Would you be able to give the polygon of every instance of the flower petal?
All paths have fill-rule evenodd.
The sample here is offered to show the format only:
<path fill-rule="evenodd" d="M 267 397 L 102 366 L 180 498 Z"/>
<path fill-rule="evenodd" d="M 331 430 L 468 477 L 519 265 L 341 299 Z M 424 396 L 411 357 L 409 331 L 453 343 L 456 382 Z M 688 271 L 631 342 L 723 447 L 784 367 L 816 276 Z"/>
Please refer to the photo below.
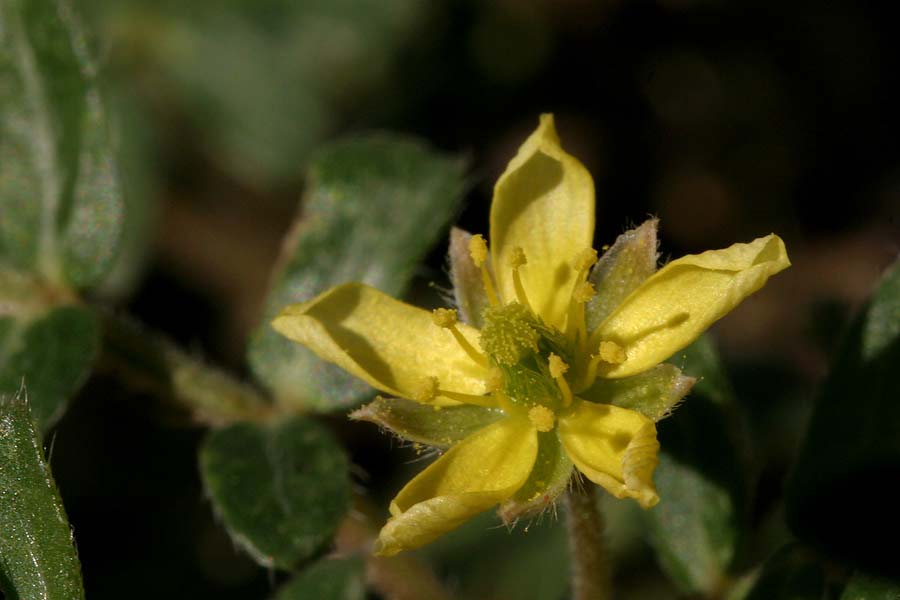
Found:
<path fill-rule="evenodd" d="M 528 479 L 516 493 L 499 507 L 498 514 L 506 525 L 513 525 L 518 519 L 535 516 L 552 507 L 558 496 L 567 488 L 574 466 L 562 446 L 556 431 L 538 433 L 539 448 L 535 464 Z"/>
<path fill-rule="evenodd" d="M 748 296 L 762 287 L 769 277 L 790 266 L 783 241 L 773 234 L 746 244 L 735 244 L 728 248 L 684 257 L 670 263 L 648 279 L 623 302 L 592 334 L 591 347 L 599 347 L 600 341 L 611 341 L 623 347 L 626 359 L 616 364 L 602 363 L 598 373 L 603 377 L 625 377 L 639 373 L 663 361 L 692 342 L 704 331 Z"/>
<path fill-rule="evenodd" d="M 646 221 L 640 226 L 625 232 L 618 236 L 613 245 L 602 255 L 592 271 L 589 279 L 598 293 L 585 304 L 585 314 L 587 330 L 591 332 L 605 320 L 622 302 L 631 293 L 656 271 L 658 255 L 657 248 L 657 237 L 658 219 L 653 218 Z"/>
<path fill-rule="evenodd" d="M 659 501 L 652 479 L 653 472 L 658 462 L 657 454 L 659 449 L 654 422 L 637 412 L 615 406 L 579 401 L 569 414 L 562 415 L 559 420 L 559 432 L 560 438 L 572 462 L 590 480 L 602 486 L 617 498 L 631 497 L 636 499 L 643 508 L 650 508 Z"/>
<path fill-rule="evenodd" d="M 447 448 L 483 428 L 503 418 L 506 414 L 499 409 L 468 405 L 447 406 L 437 410 L 430 406 L 398 398 L 384 398 L 380 397 L 351 413 L 349 417 L 353 420 L 369 421 L 389 430 L 402 439 L 416 443 L 443 448 Z"/>
<path fill-rule="evenodd" d="M 453 227 L 450 232 L 448 258 L 450 269 L 450 277 L 453 285 L 454 297 L 461 320 L 480 329 L 483 325 L 482 312 L 490 305 L 483 281 L 481 271 L 475 264 L 471 257 L 469 246 L 472 234 L 459 228 Z"/>
<path fill-rule="evenodd" d="M 467 355 L 450 332 L 435 325 L 431 313 L 396 300 L 374 288 L 356 283 L 349 283 L 332 288 L 311 301 L 285 307 L 272 324 L 275 329 L 287 337 L 308 347 L 322 359 L 335 364 L 378 389 L 393 395 L 415 399 L 432 377 L 436 377 L 441 389 L 458 393 L 478 395 L 483 394 L 487 370 Z M 477 331 L 463 324 L 458 324 L 459 331 L 477 348 Z"/>
<path fill-rule="evenodd" d="M 509 498 L 525 483 L 534 465 L 538 449 L 537 432 L 525 418 L 507 418 L 485 428 L 457 444 L 405 486 L 391 504 L 391 518 L 381 530 L 376 549 L 376 554 L 389 555 L 419 547 L 450 531 L 477 514 Z"/>
<path fill-rule="evenodd" d="M 696 378 L 682 375 L 682 371 L 673 365 L 665 363 L 631 377 L 613 379 L 597 378 L 591 388 L 577 393 L 579 397 L 596 403 L 613 405 L 637 411 L 653 420 L 658 421 L 671 413 L 674 407 L 691 389 L 696 382 Z"/>
<path fill-rule="evenodd" d="M 533 309 L 549 324 L 562 330 L 575 277 L 571 263 L 579 253 L 592 247 L 595 205 L 593 180 L 584 166 L 561 148 L 552 115 L 542 115 L 538 129 L 525 141 L 495 186 L 490 218 L 490 240 L 492 261 L 500 295 L 506 303 L 516 298 L 510 261 L 517 247 L 523 248 L 527 263 L 519 269 L 523 286 Z"/>

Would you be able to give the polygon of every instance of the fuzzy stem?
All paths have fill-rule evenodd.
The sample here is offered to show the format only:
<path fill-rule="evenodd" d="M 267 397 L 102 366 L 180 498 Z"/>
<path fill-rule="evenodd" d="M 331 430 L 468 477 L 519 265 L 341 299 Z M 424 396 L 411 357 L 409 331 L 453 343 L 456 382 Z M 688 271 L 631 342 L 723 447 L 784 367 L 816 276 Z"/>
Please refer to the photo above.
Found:
<path fill-rule="evenodd" d="M 97 310 L 103 324 L 103 353 L 101 365 L 116 374 L 135 387 L 146 391 L 160 398 L 174 401 L 189 410 L 196 421 L 212 425 L 244 420 L 263 420 L 273 415 L 276 409 L 265 394 L 226 372 L 209 365 L 183 351 L 170 341 L 156 333 L 148 331 L 133 320 L 104 310 Z"/>
<path fill-rule="evenodd" d="M 607 549 L 603 536 L 604 524 L 602 516 L 597 505 L 596 485 L 585 481 L 582 485 L 572 485 L 566 495 L 567 521 L 573 595 L 573 600 L 611 600 L 611 579 Z"/>

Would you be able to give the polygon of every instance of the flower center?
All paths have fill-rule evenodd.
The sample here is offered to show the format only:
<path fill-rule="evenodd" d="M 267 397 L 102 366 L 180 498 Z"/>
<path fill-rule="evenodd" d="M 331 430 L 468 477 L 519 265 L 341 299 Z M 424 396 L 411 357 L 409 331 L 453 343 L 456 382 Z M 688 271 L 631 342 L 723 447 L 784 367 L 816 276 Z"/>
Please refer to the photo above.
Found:
<path fill-rule="evenodd" d="M 507 410 L 526 415 L 539 431 L 551 431 L 555 425 L 555 412 L 572 404 L 572 395 L 564 376 L 569 367 L 560 356 L 570 356 L 571 352 L 565 335 L 544 323 L 527 308 L 518 302 L 512 302 L 503 306 L 489 306 L 483 313 L 484 326 L 481 331 L 480 345 L 489 359 L 497 368 L 497 376 L 491 387 L 504 400 Z"/>

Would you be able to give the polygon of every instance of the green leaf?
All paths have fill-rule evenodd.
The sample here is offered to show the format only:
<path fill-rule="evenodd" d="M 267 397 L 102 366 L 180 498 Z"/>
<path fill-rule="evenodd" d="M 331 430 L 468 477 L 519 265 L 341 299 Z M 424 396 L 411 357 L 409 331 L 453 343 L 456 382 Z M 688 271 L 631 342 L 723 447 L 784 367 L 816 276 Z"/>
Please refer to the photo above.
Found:
<path fill-rule="evenodd" d="M 868 305 L 847 331 L 815 406 L 787 489 L 787 516 L 790 527 L 798 537 L 850 562 L 879 571 L 896 568 L 894 557 L 870 541 L 875 537 L 889 540 L 900 537 L 900 517 L 891 502 L 885 502 L 884 497 L 892 483 L 900 479 L 900 412 L 900 378 L 896 375 L 900 361 L 900 261 L 889 269 Z"/>
<path fill-rule="evenodd" d="M 24 391 L 13 395 L 0 394 L 0 533 L 0 588 L 8 600 L 27 600 L 39 598 L 49 600 L 76 600 L 84 597 L 80 567 L 73 543 L 73 537 L 63 506 L 48 465 L 44 459 L 41 441 L 29 412 L 28 401 Z"/>
<path fill-rule="evenodd" d="M 279 589 L 274 600 L 362 600 L 366 597 L 365 590 L 364 573 L 365 563 L 361 557 L 352 557 L 344 559 L 324 559 L 308 567 Z"/>
<path fill-rule="evenodd" d="M 447 448 L 478 430 L 502 418 L 504 414 L 501 410 L 468 405 L 444 407 L 436 411 L 435 407 L 403 399 L 380 397 L 351 413 L 351 419 L 371 422 L 387 429 L 402 439 L 416 443 L 442 448 Z"/>
<path fill-rule="evenodd" d="M 766 561 L 758 578 L 744 600 L 821 600 L 825 593 L 824 569 L 809 554 L 797 545 L 789 545 L 782 548 Z"/>
<path fill-rule="evenodd" d="M 381 115 L 407 103 L 396 78 L 409 74 L 395 69 L 399 53 L 419 33 L 436 6 L 414 0 L 356 0 L 300 1 L 268 0 L 183 3 L 167 1 L 123 0 L 97 3 L 98 21 L 117 24 L 115 46 L 133 50 L 166 91 L 165 97 L 189 123 L 195 145 L 202 146 L 223 171 L 251 186 L 276 187 L 296 181 L 312 150 L 344 122 L 384 121 Z"/>
<path fill-rule="evenodd" d="M 672 416 L 659 422 L 660 462 L 654 478 L 661 500 L 657 506 L 643 513 L 650 541 L 664 570 L 683 591 L 690 593 L 710 593 L 720 588 L 736 552 L 746 494 L 744 481 L 745 466 L 739 451 L 730 393 L 715 349 L 707 338 L 702 338 L 683 352 L 684 372 L 700 379 L 694 390 Z"/>
<path fill-rule="evenodd" d="M 89 287 L 99 283 L 115 263 L 126 220 L 126 207 L 122 197 L 113 134 L 96 79 L 98 67 L 90 55 L 86 37 L 73 6 L 66 0 L 0 0 L 0 127 L 0 249 L 0 261 L 37 274 L 57 286 Z"/>
<path fill-rule="evenodd" d="M 313 420 L 296 417 L 272 424 L 241 423 L 210 432 L 200 452 L 200 468 L 207 492 L 215 510 L 236 543 L 263 566 L 291 569 L 323 547 L 333 534 L 350 505 L 349 461 L 329 432 Z"/>
<path fill-rule="evenodd" d="M 839 600 L 900 600 L 900 581 L 880 577 L 857 571 L 853 574 Z"/>
<path fill-rule="evenodd" d="M 62 415 L 68 403 L 90 374 L 99 349 L 99 323 L 91 311 L 78 305 L 54 308 L 40 317 L 0 317 L 0 394 L 12 394 L 24 384 L 28 391 L 32 414 L 42 430 L 49 429 Z"/>
<path fill-rule="evenodd" d="M 383 134 L 337 142 L 320 151 L 310 167 L 304 215 L 293 234 L 267 300 L 263 322 L 251 341 L 248 359 L 256 376 L 269 387 L 282 405 L 319 410 L 334 410 L 356 404 L 370 392 L 366 386 L 332 365 L 326 365 L 305 348 L 282 337 L 269 327 L 269 320 L 288 303 L 307 300 L 337 284 L 349 281 L 362 281 L 394 296 L 403 294 L 416 266 L 436 241 L 458 206 L 464 188 L 464 163 L 439 153 L 412 139 Z"/>

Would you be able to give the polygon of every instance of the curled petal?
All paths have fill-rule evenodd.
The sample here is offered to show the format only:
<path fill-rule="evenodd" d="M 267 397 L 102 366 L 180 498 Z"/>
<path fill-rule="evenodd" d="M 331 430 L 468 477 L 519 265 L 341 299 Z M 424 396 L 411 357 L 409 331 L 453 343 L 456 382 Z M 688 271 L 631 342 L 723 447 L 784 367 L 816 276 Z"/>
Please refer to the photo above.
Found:
<path fill-rule="evenodd" d="M 583 165 L 561 148 L 552 115 L 542 115 L 538 129 L 525 141 L 495 186 L 490 218 L 490 238 L 492 262 L 500 296 L 506 303 L 517 298 L 510 263 L 524 252 L 526 263 L 520 267 L 522 284 L 532 308 L 550 325 L 562 330 L 575 278 L 575 272 L 571 264 L 578 254 L 592 246 L 595 214 L 594 185 L 590 175 Z"/>
<path fill-rule="evenodd" d="M 525 483 L 534 465 L 538 449 L 537 432 L 526 419 L 506 418 L 477 432 L 456 445 L 403 488 L 391 504 L 391 517 L 380 533 L 375 552 L 381 555 L 390 555 L 424 545 L 456 527 L 477 514 L 509 498 Z"/>
<path fill-rule="evenodd" d="M 559 433 L 561 441 L 573 463 L 587 478 L 601 486 L 618 498 L 630 497 L 636 499 L 643 508 L 653 507 L 659 500 L 651 477 L 658 463 L 657 453 L 659 449 L 654 422 L 637 412 L 613 406 L 580 401 L 569 414 L 559 417 Z"/>
<path fill-rule="evenodd" d="M 783 241 L 773 234 L 746 244 L 735 244 L 726 249 L 685 256 L 670 263 L 649 278 L 625 300 L 593 333 L 591 344 L 597 348 L 602 340 L 612 342 L 624 349 L 625 360 L 614 363 L 600 363 L 599 376 L 613 378 L 630 376 L 643 371 L 663 361 L 692 342 L 716 321 L 736 307 L 742 300 L 762 287 L 769 277 L 790 266 Z"/>
<path fill-rule="evenodd" d="M 401 397 L 416 399 L 435 377 L 441 390 L 473 395 L 483 394 L 487 370 L 467 355 L 450 332 L 435 325 L 431 313 L 396 300 L 374 288 L 356 283 L 349 283 L 330 289 L 311 301 L 285 307 L 272 323 L 274 328 L 287 337 L 308 347 L 322 359 L 335 364 L 380 390 Z M 477 348 L 477 330 L 459 323 L 459 331 Z"/>

